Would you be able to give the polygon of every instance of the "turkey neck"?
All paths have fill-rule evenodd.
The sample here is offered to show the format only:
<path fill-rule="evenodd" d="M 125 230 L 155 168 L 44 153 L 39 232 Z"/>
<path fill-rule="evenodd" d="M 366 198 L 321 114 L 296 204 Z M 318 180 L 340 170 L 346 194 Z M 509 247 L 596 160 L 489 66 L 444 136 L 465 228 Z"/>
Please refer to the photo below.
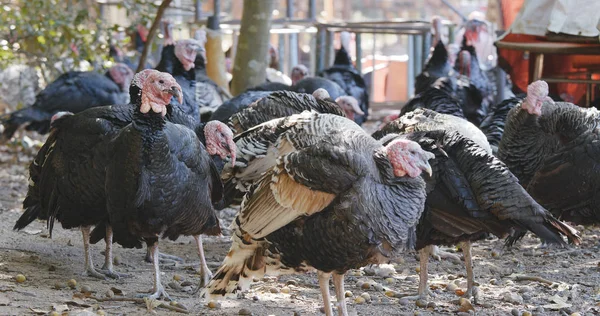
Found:
<path fill-rule="evenodd" d="M 147 113 L 140 113 L 139 107 L 135 110 L 132 123 L 135 129 L 141 132 L 143 138 L 154 138 L 158 133 L 162 131 L 166 123 L 166 119 L 160 113 L 156 113 L 151 110 Z"/>
<path fill-rule="evenodd" d="M 175 53 L 175 45 L 168 45 L 163 48 L 161 55 L 161 59 L 159 63 L 155 69 L 162 72 L 166 72 L 176 76 L 180 75 L 189 80 L 195 80 L 195 69 L 190 69 L 188 72 L 184 69 L 182 64 L 176 56 Z"/>
<path fill-rule="evenodd" d="M 540 124 L 540 118 L 530 114 L 519 105 L 515 109 L 516 113 L 511 115 L 509 114 L 498 152 L 498 157 L 507 165 L 510 170 L 519 180 L 522 186 L 526 187 L 533 176 L 541 166 L 546 158 L 556 150 L 557 140 L 548 136 Z"/>

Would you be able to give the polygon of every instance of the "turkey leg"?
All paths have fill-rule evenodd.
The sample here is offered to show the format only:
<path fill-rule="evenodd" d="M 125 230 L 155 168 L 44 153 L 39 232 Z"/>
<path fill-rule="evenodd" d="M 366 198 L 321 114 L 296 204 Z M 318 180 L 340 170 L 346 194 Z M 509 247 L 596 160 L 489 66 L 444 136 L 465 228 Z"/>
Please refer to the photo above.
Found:
<path fill-rule="evenodd" d="M 333 280 L 335 288 L 338 308 L 338 316 L 348 316 L 347 308 L 345 299 L 344 278 L 344 274 L 333 273 Z"/>
<path fill-rule="evenodd" d="M 420 265 L 419 280 L 418 292 L 416 296 L 406 296 L 407 299 L 411 300 L 426 299 L 430 293 L 427 285 L 428 283 L 428 264 L 429 256 L 431 252 L 431 245 L 419 250 Z"/>
<path fill-rule="evenodd" d="M 202 239 L 200 235 L 195 235 L 194 238 L 197 246 L 198 254 L 200 258 L 200 262 L 199 271 L 201 279 L 200 281 L 199 288 L 202 288 L 207 285 L 210 280 L 213 277 L 212 273 L 208 267 L 206 261 L 203 248 L 203 244 Z"/>
<path fill-rule="evenodd" d="M 137 297 L 147 297 L 150 299 L 157 299 L 163 296 L 167 300 L 171 300 L 170 296 L 166 292 L 161 282 L 160 276 L 159 259 L 158 240 L 155 240 L 149 248 L 153 259 L 154 273 L 154 283 L 152 291 L 152 294 L 141 294 Z"/>
<path fill-rule="evenodd" d="M 182 258 L 164 253 L 159 252 L 158 255 L 159 255 L 159 259 L 161 262 L 172 263 L 183 263 L 184 261 Z M 153 261 L 153 256 L 151 252 L 150 248 L 147 248 L 147 252 L 144 260 L 147 262 L 152 263 Z"/>
<path fill-rule="evenodd" d="M 332 311 L 330 294 L 329 289 L 329 281 L 331 274 L 332 273 L 326 273 L 321 271 L 317 271 L 318 278 L 321 292 L 323 298 L 324 306 L 324 311 L 326 316 L 333 316 L 333 311 Z"/>
<path fill-rule="evenodd" d="M 464 297 L 469 298 L 473 295 L 474 278 L 473 269 L 471 249 L 471 241 L 465 241 L 461 243 L 461 247 L 463 251 L 467 275 L 467 290 L 464 295 Z"/>
<path fill-rule="evenodd" d="M 113 255 L 112 250 L 113 238 L 113 234 L 112 227 L 107 224 L 106 226 L 105 241 L 106 245 L 105 254 L 105 262 L 100 272 L 104 274 L 109 277 L 117 279 L 121 277 L 129 277 L 129 275 L 125 274 L 118 273 L 113 270 Z"/>
<path fill-rule="evenodd" d="M 94 267 L 91 253 L 89 249 L 90 243 L 89 245 L 90 226 L 81 226 L 80 228 L 82 233 L 83 239 L 84 250 L 85 262 L 85 270 L 83 274 L 89 276 L 101 279 L 105 279 L 105 276 L 97 271 Z"/>

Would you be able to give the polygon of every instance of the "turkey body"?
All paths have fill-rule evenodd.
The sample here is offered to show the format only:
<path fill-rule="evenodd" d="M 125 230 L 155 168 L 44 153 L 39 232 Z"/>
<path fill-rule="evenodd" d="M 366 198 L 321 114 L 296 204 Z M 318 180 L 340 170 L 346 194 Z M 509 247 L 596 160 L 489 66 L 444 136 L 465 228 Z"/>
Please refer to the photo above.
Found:
<path fill-rule="evenodd" d="M 185 70 L 183 65 L 179 60 L 175 54 L 175 45 L 171 44 L 172 45 L 165 45 L 161 53 L 161 60 L 155 69 L 161 72 L 165 72 L 171 74 L 176 80 L 181 87 L 183 94 L 183 101 L 180 105 L 176 99 L 172 99 L 172 106 L 178 108 L 185 113 L 193 118 L 198 124 L 200 121 L 200 113 L 199 108 L 196 102 L 196 72 L 193 68 L 188 71 Z"/>
<path fill-rule="evenodd" d="M 93 107 L 127 103 L 127 93 L 122 91 L 120 87 L 111 78 L 108 72 L 104 75 L 93 72 L 84 72 L 72 71 L 63 74 L 50 84 L 36 96 L 36 101 L 32 106 L 10 113 L 7 118 L 2 119 L 5 129 L 2 136 L 3 141 L 10 139 L 19 126 L 28 123 L 27 129 L 43 134 L 48 132 L 50 125 L 50 119 L 56 112 L 65 111 L 77 113 Z"/>
<path fill-rule="evenodd" d="M 423 92 L 433 84 L 435 83 L 437 79 L 450 76 L 455 74 L 450 64 L 448 57 L 448 52 L 444 44 L 441 40 L 438 40 L 424 68 L 423 72 L 418 75 L 415 79 L 415 94 L 419 94 Z"/>
<path fill-rule="evenodd" d="M 485 134 L 494 154 L 497 154 L 499 144 L 503 135 L 506 119 L 510 110 L 519 104 L 522 100 L 523 96 L 518 97 L 512 97 L 490 107 L 488 113 L 479 126 L 481 130 Z"/>
<path fill-rule="evenodd" d="M 367 134 L 354 122 L 340 116 L 310 112 L 303 113 L 267 122 L 239 135 L 237 144 L 242 164 L 237 164 L 233 173 L 241 183 L 246 183 L 248 190 L 235 224 L 232 250 L 206 290 L 207 294 L 222 295 L 244 289 L 252 278 L 267 273 L 285 273 L 315 269 L 319 270 L 319 279 L 323 289 L 330 273 L 334 272 L 339 303 L 343 301 L 343 289 L 340 293 L 339 284 L 343 288 L 343 272 L 366 264 L 383 262 L 412 247 L 416 223 L 420 216 L 425 198 L 424 181 L 418 177 L 396 177 L 382 145 Z M 327 311 L 329 305 L 327 289 L 323 294 Z"/>
<path fill-rule="evenodd" d="M 302 79 L 297 82 L 291 88 L 291 90 L 300 93 L 304 93 L 311 94 L 320 88 L 325 89 L 329 93 L 330 97 L 334 100 L 342 96 L 347 95 L 346 91 L 337 83 L 331 80 L 325 78 L 319 77 L 308 77 Z"/>
<path fill-rule="evenodd" d="M 509 112 L 503 137 L 499 145 L 498 155 L 519 179 L 521 183 L 536 200 L 562 219 L 583 225 L 598 223 L 600 219 L 599 199 L 600 177 L 596 171 L 600 162 L 600 149 L 598 145 L 600 114 L 596 109 L 584 109 L 569 103 L 555 102 L 547 100 L 543 103 L 540 115 L 530 114 L 524 108 L 528 101 L 527 98 Z"/>
<path fill-rule="evenodd" d="M 360 108 L 364 113 L 364 115 L 356 115 L 354 119 L 358 124 L 361 124 L 367 120 L 369 109 L 369 97 L 366 85 L 363 78 L 356 68 L 352 65 L 350 57 L 343 45 L 336 54 L 333 66 L 322 71 L 317 75 L 330 80 L 336 83 L 345 91 L 346 95 L 352 96 L 358 101 Z"/>
<path fill-rule="evenodd" d="M 245 108 L 257 100 L 270 95 L 273 91 L 246 91 L 233 98 L 226 101 L 213 112 L 211 116 L 210 120 L 217 120 L 222 122 L 227 123 L 232 115 Z"/>

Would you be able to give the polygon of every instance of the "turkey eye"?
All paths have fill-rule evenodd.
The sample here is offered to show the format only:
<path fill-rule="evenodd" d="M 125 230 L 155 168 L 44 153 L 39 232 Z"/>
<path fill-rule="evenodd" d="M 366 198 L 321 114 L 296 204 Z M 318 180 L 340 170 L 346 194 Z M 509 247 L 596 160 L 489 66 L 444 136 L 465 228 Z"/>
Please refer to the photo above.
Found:
<path fill-rule="evenodd" d="M 163 84 L 164 82 L 164 80 L 159 80 L 159 83 Z"/>

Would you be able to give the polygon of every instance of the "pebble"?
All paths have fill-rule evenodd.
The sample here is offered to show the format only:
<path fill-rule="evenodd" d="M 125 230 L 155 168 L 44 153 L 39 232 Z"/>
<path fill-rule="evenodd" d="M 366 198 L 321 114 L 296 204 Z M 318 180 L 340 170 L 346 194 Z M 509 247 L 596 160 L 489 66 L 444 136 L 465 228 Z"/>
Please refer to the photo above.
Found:
<path fill-rule="evenodd" d="M 278 288 L 274 287 L 270 287 L 269 290 L 270 293 L 275 293 L 273 294 L 280 293 L 280 290 Z"/>
<path fill-rule="evenodd" d="M 111 290 L 110 289 L 106 291 L 105 296 L 109 298 L 110 298 L 114 297 L 115 293 Z"/>
<path fill-rule="evenodd" d="M 212 301 L 208 302 L 207 307 L 211 308 L 212 309 L 217 309 L 221 307 L 221 304 L 218 302 L 217 302 L 210 300 Z"/>
<path fill-rule="evenodd" d="M 239 310 L 238 315 L 253 315 L 253 313 L 249 310 L 245 308 L 243 308 Z"/>
<path fill-rule="evenodd" d="M 183 279 L 183 277 L 182 276 L 178 274 L 174 274 L 173 276 L 173 280 L 176 281 L 182 281 Z"/>
<path fill-rule="evenodd" d="M 18 283 L 22 283 L 26 281 L 26 277 L 22 274 L 19 274 L 15 276 L 15 281 Z"/>
<path fill-rule="evenodd" d="M 80 292 L 82 293 L 91 292 L 91 287 L 87 285 L 83 285 L 82 287 L 81 285 Z"/>
<path fill-rule="evenodd" d="M 384 289 L 384 287 L 380 284 L 379 283 L 375 283 L 374 285 L 374 289 L 377 291 L 383 291 Z"/>
<path fill-rule="evenodd" d="M 580 316 L 582 315 L 578 312 L 575 312 L 570 315 L 571 316 Z"/>
<path fill-rule="evenodd" d="M 420 273 L 421 269 L 418 265 L 415 269 L 416 272 L 419 273 Z"/>
<path fill-rule="evenodd" d="M 364 292 L 364 294 L 363 292 L 360 296 L 366 300 L 368 302 L 372 301 L 371 300 L 371 297 L 369 293 Z"/>
<path fill-rule="evenodd" d="M 516 316 L 520 316 L 521 313 L 518 311 L 520 310 L 514 309 L 511 310 L 511 315 Z"/>
<path fill-rule="evenodd" d="M 353 295 L 354 294 L 350 291 L 345 291 L 345 297 L 352 297 Z"/>
<path fill-rule="evenodd" d="M 54 285 L 54 288 L 58 290 L 59 290 L 65 287 L 65 285 L 60 282 L 56 282 Z"/>
<path fill-rule="evenodd" d="M 450 292 L 455 292 L 458 287 L 457 285 L 453 283 L 449 283 L 446 288 L 447 291 Z"/>
<path fill-rule="evenodd" d="M 410 304 L 410 300 L 409 300 L 405 298 L 402 298 L 399 300 L 399 304 L 402 305 L 406 305 Z"/>
<path fill-rule="evenodd" d="M 503 301 L 510 302 L 508 303 L 516 304 L 518 305 L 523 304 L 523 298 L 519 295 L 515 293 L 507 292 L 503 295 Z"/>
<path fill-rule="evenodd" d="M 67 285 L 71 288 L 74 289 L 76 287 L 77 283 L 78 282 L 74 279 L 71 279 L 67 281 Z"/>
<path fill-rule="evenodd" d="M 290 292 L 290 288 L 288 287 L 283 287 L 281 290 L 282 293 L 289 294 Z"/>
<path fill-rule="evenodd" d="M 418 307 L 424 308 L 428 305 L 427 304 L 426 300 L 422 299 L 418 299 L 417 301 L 416 299 L 415 305 Z"/>
<path fill-rule="evenodd" d="M 567 261 L 562 261 L 561 264 L 561 266 L 565 268 L 568 268 L 572 265 Z"/>
<path fill-rule="evenodd" d="M 524 301 L 528 301 L 531 300 L 532 297 L 530 293 L 524 293 L 523 292 L 522 297 Z"/>
<path fill-rule="evenodd" d="M 363 289 L 370 289 L 371 286 L 372 285 L 366 282 L 362 284 L 361 287 Z"/>
<path fill-rule="evenodd" d="M 384 294 L 389 297 L 395 297 L 396 293 L 395 291 L 391 290 L 386 290 Z"/>
<path fill-rule="evenodd" d="M 259 299 L 259 297 L 255 295 L 255 296 L 252 297 L 253 301 L 258 301 Z"/>
<path fill-rule="evenodd" d="M 61 314 L 55 311 L 53 311 L 49 313 L 48 316 L 60 316 Z"/>
<path fill-rule="evenodd" d="M 532 313 L 528 311 L 526 311 L 522 313 L 521 316 L 532 316 Z"/>
<path fill-rule="evenodd" d="M 431 309 L 435 309 L 437 306 L 435 302 L 429 302 L 426 307 L 426 308 Z"/>
<path fill-rule="evenodd" d="M 354 301 L 357 304 L 362 304 L 366 302 L 366 300 L 361 296 L 359 296 L 355 298 Z"/>
<path fill-rule="evenodd" d="M 113 264 L 116 265 L 120 265 L 122 261 L 120 256 L 116 255 L 113 258 Z"/>
<path fill-rule="evenodd" d="M 96 313 L 98 315 L 100 315 L 103 316 L 107 314 L 102 310 L 97 310 Z"/>
<path fill-rule="evenodd" d="M 391 277 L 389 277 L 385 279 L 386 284 L 394 284 L 396 281 L 397 280 Z"/>

